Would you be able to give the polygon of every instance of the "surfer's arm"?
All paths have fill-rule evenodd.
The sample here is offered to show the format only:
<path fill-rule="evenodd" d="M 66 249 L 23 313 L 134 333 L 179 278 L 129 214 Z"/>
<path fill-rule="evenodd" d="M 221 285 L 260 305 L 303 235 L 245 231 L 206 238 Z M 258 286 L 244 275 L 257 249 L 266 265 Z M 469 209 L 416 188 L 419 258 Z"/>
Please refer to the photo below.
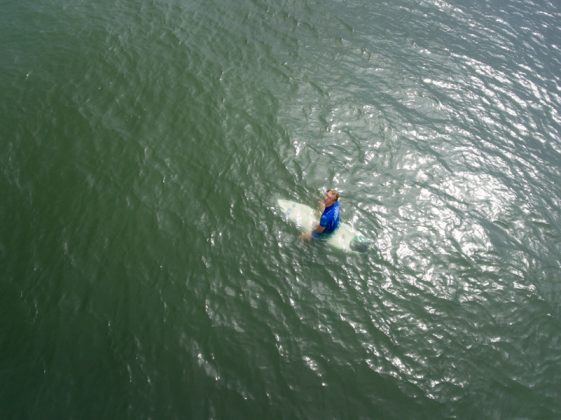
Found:
<path fill-rule="evenodd" d="M 318 224 L 311 232 L 306 232 L 302 233 L 301 238 L 301 239 L 308 240 L 315 236 L 313 235 L 315 234 L 319 235 L 320 234 L 325 230 L 325 228 Z"/>
<path fill-rule="evenodd" d="M 319 238 L 322 233 L 324 232 L 325 228 L 319 224 L 311 231 L 310 236 L 315 238 Z"/>
<path fill-rule="evenodd" d="M 313 231 L 313 232 L 322 233 L 324 232 L 325 228 L 326 227 L 324 227 L 319 224 L 318 224 Z"/>

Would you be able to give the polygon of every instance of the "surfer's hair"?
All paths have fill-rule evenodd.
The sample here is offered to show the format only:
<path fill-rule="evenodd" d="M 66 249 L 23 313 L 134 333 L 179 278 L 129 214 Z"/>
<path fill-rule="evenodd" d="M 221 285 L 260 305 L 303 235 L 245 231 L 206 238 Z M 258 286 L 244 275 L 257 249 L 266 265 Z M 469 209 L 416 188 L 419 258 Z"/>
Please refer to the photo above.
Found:
<path fill-rule="evenodd" d="M 328 189 L 327 192 L 333 192 L 335 193 L 335 197 L 336 197 L 335 201 L 338 201 L 339 197 L 339 192 L 337 190 L 333 189 Z"/>

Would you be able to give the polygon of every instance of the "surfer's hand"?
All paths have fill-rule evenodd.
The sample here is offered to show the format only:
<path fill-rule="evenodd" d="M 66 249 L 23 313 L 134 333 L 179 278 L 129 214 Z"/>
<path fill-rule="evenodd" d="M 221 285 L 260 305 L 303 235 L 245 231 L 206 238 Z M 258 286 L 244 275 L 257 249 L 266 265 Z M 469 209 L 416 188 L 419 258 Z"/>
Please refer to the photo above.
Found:
<path fill-rule="evenodd" d="M 311 236 L 311 232 L 304 232 L 300 235 L 300 239 L 306 241 L 310 240 L 312 235 Z"/>

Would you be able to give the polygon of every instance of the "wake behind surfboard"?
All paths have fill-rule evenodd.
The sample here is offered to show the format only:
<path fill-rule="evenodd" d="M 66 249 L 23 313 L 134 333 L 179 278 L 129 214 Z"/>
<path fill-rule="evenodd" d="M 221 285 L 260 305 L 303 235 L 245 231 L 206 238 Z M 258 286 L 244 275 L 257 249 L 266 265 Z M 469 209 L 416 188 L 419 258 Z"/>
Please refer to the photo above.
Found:
<path fill-rule="evenodd" d="M 333 247 L 349 252 L 349 251 L 366 252 L 369 246 L 370 241 L 349 225 L 345 223 L 340 223 L 339 227 L 327 237 L 326 242 Z M 278 199 L 277 201 L 278 205 L 286 219 L 298 227 L 301 231 L 310 231 L 319 220 L 319 215 L 315 215 L 312 208 L 303 204 L 288 200 Z"/>

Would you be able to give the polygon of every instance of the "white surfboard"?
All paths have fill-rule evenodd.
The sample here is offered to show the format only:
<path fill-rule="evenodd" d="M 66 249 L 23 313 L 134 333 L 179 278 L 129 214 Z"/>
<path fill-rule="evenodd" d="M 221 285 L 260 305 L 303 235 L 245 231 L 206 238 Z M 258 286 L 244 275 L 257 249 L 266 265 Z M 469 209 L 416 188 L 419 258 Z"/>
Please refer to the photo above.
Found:
<path fill-rule="evenodd" d="M 278 205 L 287 220 L 295 225 L 302 231 L 311 231 L 319 221 L 320 213 L 316 214 L 312 208 L 303 204 L 292 201 L 282 199 L 278 199 Z M 338 228 L 327 238 L 326 242 L 333 247 L 346 251 L 354 251 L 363 252 L 367 250 L 369 245 L 369 241 L 365 237 L 355 230 L 349 225 L 345 223 L 340 223 Z"/>

